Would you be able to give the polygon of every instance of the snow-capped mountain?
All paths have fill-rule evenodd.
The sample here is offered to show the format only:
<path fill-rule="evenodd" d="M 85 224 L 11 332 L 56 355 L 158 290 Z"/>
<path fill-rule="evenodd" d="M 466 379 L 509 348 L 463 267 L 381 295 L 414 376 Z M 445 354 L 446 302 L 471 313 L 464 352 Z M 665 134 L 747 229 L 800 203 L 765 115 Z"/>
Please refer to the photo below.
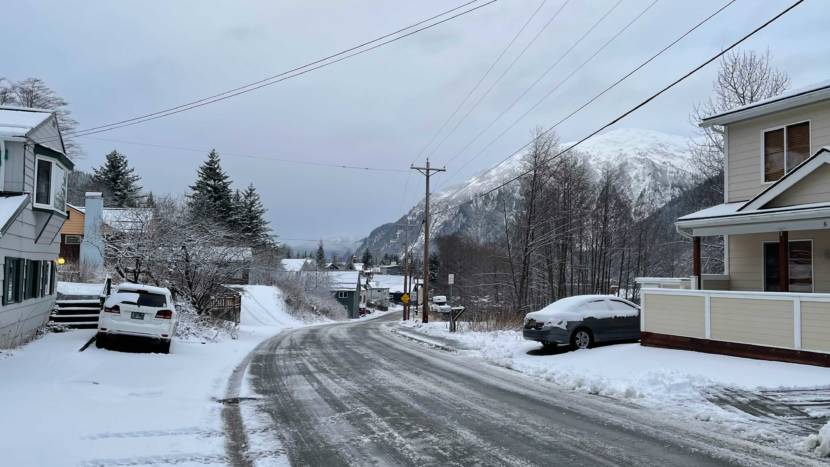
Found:
<path fill-rule="evenodd" d="M 660 202 L 657 207 L 689 186 L 691 164 L 687 138 L 651 130 L 635 129 L 617 129 L 598 135 L 576 147 L 597 172 L 606 166 L 621 166 L 628 178 L 627 182 L 634 198 L 647 194 Z M 457 233 L 473 237 L 482 242 L 498 241 L 504 234 L 503 227 L 505 214 L 510 215 L 517 205 L 519 183 L 513 183 L 491 193 L 482 195 L 522 172 L 524 154 L 520 153 L 464 182 L 433 193 L 431 207 L 433 213 L 431 233 L 433 237 Z M 369 249 L 373 254 L 400 254 L 405 236 L 410 244 L 419 245 L 423 240 L 423 233 L 418 225 L 404 232 L 406 222 L 419 223 L 423 216 L 423 200 L 396 223 L 385 224 L 375 229 L 362 242 L 359 250 Z M 561 148 L 569 147 L 574 143 L 562 143 Z"/>

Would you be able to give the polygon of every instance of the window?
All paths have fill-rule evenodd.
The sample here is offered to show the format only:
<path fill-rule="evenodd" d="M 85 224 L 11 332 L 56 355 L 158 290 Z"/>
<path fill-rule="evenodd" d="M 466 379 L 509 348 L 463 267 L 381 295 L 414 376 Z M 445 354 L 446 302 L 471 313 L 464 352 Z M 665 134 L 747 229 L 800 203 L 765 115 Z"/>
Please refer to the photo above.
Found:
<path fill-rule="evenodd" d="M 51 209 L 64 212 L 66 208 L 66 170 L 56 162 L 48 159 L 37 157 L 35 189 L 35 207 Z"/>
<path fill-rule="evenodd" d="M 43 297 L 55 293 L 55 268 L 51 261 L 28 260 L 19 258 L 5 257 L 4 264 L 3 300 L 4 305 L 19 303 L 26 299 Z"/>
<path fill-rule="evenodd" d="M 135 303 L 139 306 L 162 307 L 166 306 L 166 299 L 164 295 L 145 292 L 138 292 L 138 297 Z"/>
<path fill-rule="evenodd" d="M 337 298 L 348 298 L 348 292 L 343 291 L 339 291 L 337 294 Z"/>
<path fill-rule="evenodd" d="M 69 245 L 76 245 L 81 244 L 82 240 L 82 236 L 80 235 L 65 235 L 64 238 L 64 244 Z"/>
<path fill-rule="evenodd" d="M 804 122 L 766 131 L 763 135 L 764 169 L 764 182 L 773 182 L 779 179 L 809 157 L 810 147 L 810 122 Z"/>
<path fill-rule="evenodd" d="M 789 241 L 788 273 L 789 277 L 789 292 L 813 292 L 813 284 L 812 241 L 808 240 Z M 780 291 L 779 284 L 779 273 L 778 242 L 765 242 L 764 247 L 764 291 Z"/>

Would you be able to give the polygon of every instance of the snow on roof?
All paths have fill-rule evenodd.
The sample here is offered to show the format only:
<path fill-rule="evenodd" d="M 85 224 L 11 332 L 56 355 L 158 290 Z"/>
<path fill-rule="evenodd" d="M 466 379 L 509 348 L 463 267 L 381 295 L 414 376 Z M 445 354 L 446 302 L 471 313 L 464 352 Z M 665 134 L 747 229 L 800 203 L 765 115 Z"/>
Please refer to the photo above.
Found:
<path fill-rule="evenodd" d="M 825 80 L 820 82 L 799 88 L 787 91 L 778 95 L 749 104 L 718 114 L 707 117 L 701 122 L 701 126 L 724 124 L 740 120 L 742 115 L 749 117 L 756 115 L 748 115 L 749 110 L 770 106 L 776 103 L 782 104 L 769 109 L 771 111 L 777 111 L 792 107 L 830 98 L 827 92 L 830 91 L 830 80 Z"/>
<path fill-rule="evenodd" d="M 377 287 L 382 288 L 388 288 L 391 293 L 402 293 L 404 289 L 404 275 L 375 274 L 372 278 L 371 282 L 377 284 Z"/>
<path fill-rule="evenodd" d="M 308 259 L 294 259 L 286 258 L 281 260 L 281 263 L 284 270 L 290 272 L 295 272 L 302 271 L 304 266 L 307 264 L 312 264 L 312 260 Z"/>
<path fill-rule="evenodd" d="M 0 106 L 0 136 L 24 137 L 32 130 L 51 117 L 52 113 L 51 111 L 8 106 Z"/>
<path fill-rule="evenodd" d="M 5 232 L 10 223 L 13 222 L 19 212 L 29 201 L 29 195 L 23 194 L 25 195 L 5 196 L 0 196 L 0 232 Z"/>
<path fill-rule="evenodd" d="M 102 212 L 102 219 L 104 224 L 118 231 L 127 231 L 139 228 L 150 219 L 153 213 L 153 208 L 104 208 Z M 70 206 L 85 214 L 85 207 Z"/>
<path fill-rule="evenodd" d="M 710 207 L 681 217 L 677 219 L 679 221 L 697 219 L 714 217 L 727 216 L 737 213 L 739 208 L 745 204 L 745 202 L 734 202 L 732 203 L 726 203 Z"/>

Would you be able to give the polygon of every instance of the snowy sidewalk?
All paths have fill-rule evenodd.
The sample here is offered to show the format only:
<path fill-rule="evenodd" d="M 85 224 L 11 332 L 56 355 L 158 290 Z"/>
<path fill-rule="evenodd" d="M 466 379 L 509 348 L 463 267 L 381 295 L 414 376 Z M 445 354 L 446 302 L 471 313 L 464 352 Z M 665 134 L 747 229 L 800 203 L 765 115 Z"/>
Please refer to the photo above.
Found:
<path fill-rule="evenodd" d="M 557 383 L 565 388 L 591 394 L 611 397 L 662 410 L 703 423 L 715 424 L 729 433 L 745 439 L 799 450 L 805 436 L 816 431 L 830 416 L 830 404 L 827 399 L 830 388 L 830 369 L 812 366 L 756 360 L 686 351 L 645 347 L 635 343 L 608 345 L 581 351 L 560 350 L 554 353 L 542 353 L 540 344 L 524 340 L 520 331 L 475 332 L 469 331 L 449 334 L 446 323 L 422 323 L 409 322 L 401 324 L 399 330 L 414 336 L 426 336 L 426 341 L 439 339 L 443 342 L 458 342 L 459 351 L 497 365 Z"/>

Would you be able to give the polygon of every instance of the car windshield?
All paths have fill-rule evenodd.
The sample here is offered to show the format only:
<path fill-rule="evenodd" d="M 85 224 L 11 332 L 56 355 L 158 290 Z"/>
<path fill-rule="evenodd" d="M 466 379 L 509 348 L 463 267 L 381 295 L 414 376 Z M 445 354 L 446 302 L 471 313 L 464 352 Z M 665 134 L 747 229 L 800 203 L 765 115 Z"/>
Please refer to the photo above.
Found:
<path fill-rule="evenodd" d="M 162 307 L 166 305 L 166 299 L 164 295 L 140 291 L 137 293 L 138 297 L 136 302 L 139 306 Z"/>

